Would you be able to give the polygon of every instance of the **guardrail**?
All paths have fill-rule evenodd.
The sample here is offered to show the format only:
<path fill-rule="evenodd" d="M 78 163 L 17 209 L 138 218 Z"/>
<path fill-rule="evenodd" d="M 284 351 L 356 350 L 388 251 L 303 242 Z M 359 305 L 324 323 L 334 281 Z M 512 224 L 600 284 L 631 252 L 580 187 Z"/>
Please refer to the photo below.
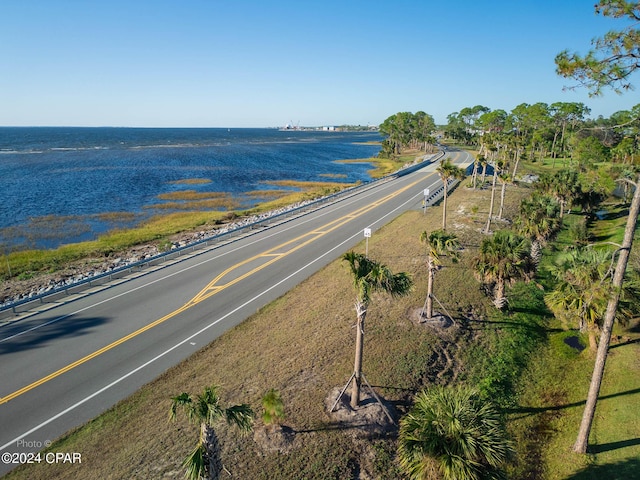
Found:
<path fill-rule="evenodd" d="M 131 274 L 142 271 L 147 267 L 161 264 L 169 260 L 176 259 L 187 253 L 202 249 L 202 253 L 211 245 L 218 247 L 231 243 L 247 236 L 242 233 L 256 234 L 252 230 L 281 224 L 325 207 L 332 203 L 350 198 L 357 193 L 365 190 L 385 181 L 409 174 L 443 157 L 445 153 L 441 151 L 429 157 L 425 156 L 422 162 L 381 178 L 356 186 L 338 192 L 276 214 L 263 216 L 254 221 L 242 224 L 233 229 L 204 238 L 183 246 L 132 263 L 76 281 L 70 284 L 57 287 L 43 293 L 29 296 L 18 300 L 0 305 L 0 318 L 4 318 L 30 310 L 39 304 L 45 304 L 45 298 L 49 302 L 53 302 L 61 298 L 80 293 L 88 287 L 100 286 Z"/>

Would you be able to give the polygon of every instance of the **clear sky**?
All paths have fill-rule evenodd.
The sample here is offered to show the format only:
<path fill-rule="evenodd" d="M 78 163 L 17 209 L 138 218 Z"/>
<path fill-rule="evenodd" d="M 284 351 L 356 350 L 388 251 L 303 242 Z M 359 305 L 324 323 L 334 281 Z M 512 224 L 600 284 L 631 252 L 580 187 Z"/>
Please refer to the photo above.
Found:
<path fill-rule="evenodd" d="M 398 111 L 425 111 L 444 124 L 448 114 L 477 104 L 509 111 L 520 103 L 581 101 L 592 109 L 592 116 L 607 116 L 640 103 L 640 74 L 632 80 L 639 89 L 620 96 L 608 90 L 602 98 L 589 98 L 586 90 L 562 91 L 571 82 L 555 75 L 554 56 L 563 49 L 586 53 L 593 38 L 628 23 L 595 15 L 592 0 L 392 0 L 0 0 L 0 125 L 215 127 L 267 127 L 290 123 L 308 126 L 347 124 L 378 124 Z"/>

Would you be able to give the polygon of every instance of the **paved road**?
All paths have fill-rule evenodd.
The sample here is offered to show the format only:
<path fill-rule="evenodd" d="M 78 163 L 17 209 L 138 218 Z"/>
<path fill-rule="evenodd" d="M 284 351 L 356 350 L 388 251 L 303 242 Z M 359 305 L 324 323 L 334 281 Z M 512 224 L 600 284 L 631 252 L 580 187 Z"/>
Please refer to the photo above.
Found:
<path fill-rule="evenodd" d="M 363 229 L 375 231 L 404 211 L 421 208 L 424 188 L 436 189 L 440 183 L 433 164 L 416 172 L 360 190 L 354 195 L 282 224 L 252 232 L 224 245 L 210 246 L 166 263 L 134 278 L 116 280 L 106 288 L 100 287 L 93 293 L 44 311 L 0 328 L 0 452 L 35 452 L 68 430 L 93 418 L 182 360 L 186 358 L 363 240 Z M 455 163 L 468 165 L 472 159 L 464 152 L 447 152 Z M 6 473 L 12 466 L 0 465 L 0 474 Z"/>

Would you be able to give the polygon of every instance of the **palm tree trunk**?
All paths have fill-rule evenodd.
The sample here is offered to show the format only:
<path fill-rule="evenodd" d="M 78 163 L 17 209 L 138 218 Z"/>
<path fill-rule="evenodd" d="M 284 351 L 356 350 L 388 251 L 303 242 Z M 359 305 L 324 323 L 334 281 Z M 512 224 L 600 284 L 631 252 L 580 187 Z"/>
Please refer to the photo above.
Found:
<path fill-rule="evenodd" d="M 534 238 L 531 243 L 530 255 L 537 270 L 539 264 L 542 257 L 542 246 L 540 240 Z"/>
<path fill-rule="evenodd" d="M 502 277 L 498 277 L 496 281 L 495 293 L 494 298 L 494 304 L 498 309 L 502 309 L 506 303 L 505 294 L 505 282 Z"/>
<path fill-rule="evenodd" d="M 446 230 L 446 209 L 447 205 L 448 189 L 448 179 L 443 179 L 444 192 L 443 201 L 443 211 L 442 226 L 442 230 Z"/>
<path fill-rule="evenodd" d="M 474 165 L 472 177 L 472 182 L 473 188 L 475 191 L 476 187 L 477 178 L 478 162 L 476 161 L 474 161 Z"/>
<path fill-rule="evenodd" d="M 613 287 L 612 297 L 609 299 L 601 333 L 600 342 L 598 346 L 593 374 L 579 431 L 576 441 L 572 450 L 577 453 L 586 453 L 589 435 L 595 412 L 596 405 L 601 385 L 608 353 L 613 326 L 621 289 L 631 249 L 638 216 L 640 212 L 640 175 L 637 182 L 628 217 L 622 247 L 619 251 L 618 259 L 612 283 Z"/>
<path fill-rule="evenodd" d="M 353 409 L 357 408 L 359 404 L 362 368 L 362 361 L 364 337 L 364 326 L 367 309 L 367 305 L 357 300 L 356 303 L 356 310 L 358 318 L 356 328 L 356 347 L 354 365 L 354 376 L 350 404 Z"/>
<path fill-rule="evenodd" d="M 551 152 L 553 160 L 553 164 L 552 167 L 555 168 L 555 163 L 557 155 L 556 152 L 556 144 L 559 131 L 558 133 L 557 129 L 554 134 L 553 140 L 551 148 Z"/>
<path fill-rule="evenodd" d="M 496 181 L 497 177 L 497 170 L 494 166 L 494 172 L 492 186 L 490 205 L 490 209 L 487 222 L 485 226 L 484 233 L 488 234 L 490 230 L 492 216 L 493 214 L 493 210 L 495 194 Z"/>
<path fill-rule="evenodd" d="M 435 271 L 432 258 L 429 255 L 428 264 L 428 275 L 427 296 L 423 310 L 422 315 L 426 317 L 427 321 L 432 318 L 433 310 L 433 302 L 432 298 L 433 288 L 433 283 Z"/>
<path fill-rule="evenodd" d="M 222 472 L 222 464 L 220 456 L 220 447 L 216 433 L 213 427 L 203 422 L 201 425 L 201 436 L 200 440 L 205 449 L 206 454 L 204 459 L 205 463 L 205 467 L 207 474 L 209 480 L 218 480 Z"/>
<path fill-rule="evenodd" d="M 504 204 L 507 182 L 505 178 L 502 184 L 500 201 L 500 205 L 498 215 L 498 219 L 502 219 L 503 212 L 504 208 Z"/>
<path fill-rule="evenodd" d="M 513 171 L 512 176 L 513 181 L 515 182 L 516 180 L 516 176 L 519 163 L 521 156 L 519 148 L 517 148 L 516 153 L 516 157 Z"/>

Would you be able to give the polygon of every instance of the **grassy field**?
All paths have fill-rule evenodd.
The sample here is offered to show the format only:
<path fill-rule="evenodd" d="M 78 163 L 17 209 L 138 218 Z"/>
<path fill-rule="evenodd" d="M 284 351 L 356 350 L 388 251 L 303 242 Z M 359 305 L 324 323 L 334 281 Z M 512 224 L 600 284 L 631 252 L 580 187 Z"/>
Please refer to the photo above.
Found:
<path fill-rule="evenodd" d="M 528 284 L 517 284 L 509 293 L 510 309 L 502 314 L 493 308 L 468 269 L 487 217 L 490 192 L 459 187 L 451 196 L 448 208 L 448 227 L 460 236 L 464 249 L 460 264 L 446 266 L 436 274 L 435 295 L 456 320 L 450 328 L 435 328 L 415 323 L 411 313 L 423 305 L 426 288 L 425 248 L 418 240 L 421 231 L 440 228 L 441 206 L 406 213 L 377 232 L 369 241 L 369 255 L 397 271 L 409 271 L 416 284 L 411 296 L 397 300 L 375 296 L 368 312 L 363 368 L 368 379 L 399 414 L 405 413 L 416 391 L 433 384 L 466 383 L 476 385 L 498 402 L 505 413 L 517 452 L 508 470 L 509 479 L 633 479 L 640 470 L 640 426 L 636 409 L 640 402 L 640 332 L 636 323 L 616 331 L 592 436 L 592 454 L 580 457 L 570 452 L 578 427 L 593 362 L 587 349 L 580 353 L 563 341 L 577 332 L 563 330 L 548 313 L 542 300 L 545 277 Z M 344 384 L 351 374 L 354 344 L 354 294 L 347 265 L 337 260 L 277 300 L 101 416 L 54 443 L 49 450 L 82 453 L 82 465 L 35 465 L 16 469 L 8 479 L 182 478 L 181 462 L 197 440 L 197 428 L 183 420 L 168 422 L 170 398 L 184 391 L 196 394 L 210 384 L 220 385 L 224 402 L 247 402 L 260 414 L 260 397 L 272 387 L 281 391 L 287 416 L 284 424 L 292 430 L 292 442 L 279 452 L 255 441 L 252 434 L 241 436 L 223 424 L 218 427 L 224 463 L 234 479 L 402 479 L 394 457 L 396 431 L 377 433 L 340 424 L 324 407 L 329 391 Z M 508 187 L 506 217 L 511 218 L 527 189 Z M 592 226 L 599 236 L 616 235 L 615 218 Z M 564 232 L 556 245 L 560 249 L 571 241 Z M 548 248 L 544 261 L 550 262 L 555 250 Z M 256 433 L 263 428 L 258 420 Z"/>

